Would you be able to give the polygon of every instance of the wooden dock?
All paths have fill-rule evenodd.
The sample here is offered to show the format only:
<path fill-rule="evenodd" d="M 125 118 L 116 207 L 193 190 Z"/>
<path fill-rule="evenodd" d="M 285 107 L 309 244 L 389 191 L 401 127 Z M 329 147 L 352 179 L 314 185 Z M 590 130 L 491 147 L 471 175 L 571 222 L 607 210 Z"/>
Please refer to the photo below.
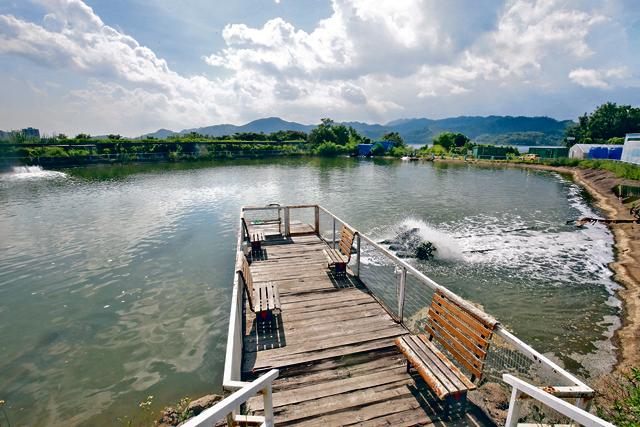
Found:
<path fill-rule="evenodd" d="M 280 370 L 279 378 L 273 383 L 273 402 L 276 425 L 362 425 L 371 426 L 394 425 L 494 425 L 487 417 L 470 403 L 466 416 L 454 422 L 443 422 L 441 407 L 419 375 L 407 373 L 405 360 L 394 345 L 394 339 L 407 333 L 407 329 L 392 318 L 358 279 L 349 274 L 342 278 L 336 278 L 328 272 L 323 250 L 327 245 L 316 233 L 285 238 L 272 235 L 263 246 L 261 255 L 254 256 L 250 267 L 254 283 L 274 281 L 279 285 L 282 314 L 260 321 L 245 303 L 242 366 L 242 380 L 251 380 L 274 367 Z M 255 397 L 248 401 L 248 410 L 260 416 L 263 408 L 263 398 Z"/>

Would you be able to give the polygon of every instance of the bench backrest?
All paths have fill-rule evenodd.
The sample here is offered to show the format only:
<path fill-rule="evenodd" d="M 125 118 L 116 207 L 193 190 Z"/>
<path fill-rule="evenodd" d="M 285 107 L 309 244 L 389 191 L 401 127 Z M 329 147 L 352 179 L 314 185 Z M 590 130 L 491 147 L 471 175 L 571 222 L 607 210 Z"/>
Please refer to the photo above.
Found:
<path fill-rule="evenodd" d="M 240 255 L 242 258 L 241 264 L 241 268 L 236 273 L 240 275 L 242 282 L 249 304 L 251 311 L 255 312 L 252 298 L 253 288 L 253 281 L 250 269 L 249 263 L 246 256 Z"/>
<path fill-rule="evenodd" d="M 355 236 L 355 232 L 343 224 L 341 231 L 341 235 L 338 247 L 338 249 L 342 254 L 346 256 L 350 259 L 351 253 L 351 249 Z"/>
<path fill-rule="evenodd" d="M 458 362 L 472 374 L 471 381 L 482 379 L 484 364 L 492 334 L 497 322 L 480 316 L 463 307 L 455 301 L 447 297 L 444 293 L 436 292 L 433 296 L 431 305 L 428 314 L 428 321 L 424 328 L 431 339 L 435 338 Z"/>

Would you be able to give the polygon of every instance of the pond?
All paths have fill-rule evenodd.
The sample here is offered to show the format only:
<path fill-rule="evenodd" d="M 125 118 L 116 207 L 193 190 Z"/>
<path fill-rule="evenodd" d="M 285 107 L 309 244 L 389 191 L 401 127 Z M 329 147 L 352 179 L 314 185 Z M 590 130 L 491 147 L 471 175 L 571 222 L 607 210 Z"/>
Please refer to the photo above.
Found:
<path fill-rule="evenodd" d="M 566 221 L 596 214 L 584 192 L 567 178 L 549 172 L 452 164 L 363 159 L 283 158 L 192 163 L 85 167 L 60 171 L 20 168 L 0 175 L 0 392 L 13 425 L 117 425 L 119 417 L 136 414 L 139 402 L 153 394 L 154 410 L 187 396 L 194 397 L 221 390 L 239 208 L 244 205 L 319 203 L 364 232 L 381 239 L 400 224 L 419 229 L 422 236 L 436 244 L 438 257 L 417 266 L 438 282 L 482 306 L 529 344 L 561 361 L 570 370 L 584 377 L 609 367 L 615 360 L 609 338 L 619 323 L 620 310 L 607 264 L 613 260 L 612 236 L 604 226 L 594 224 L 580 230 Z"/>

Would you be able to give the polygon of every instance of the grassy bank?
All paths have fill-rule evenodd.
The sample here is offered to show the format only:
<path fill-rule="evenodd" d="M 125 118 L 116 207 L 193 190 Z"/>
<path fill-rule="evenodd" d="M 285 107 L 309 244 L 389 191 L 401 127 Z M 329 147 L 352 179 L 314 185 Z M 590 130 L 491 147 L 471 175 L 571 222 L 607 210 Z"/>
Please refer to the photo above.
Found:
<path fill-rule="evenodd" d="M 550 166 L 555 166 L 578 167 L 584 169 L 592 169 L 607 170 L 614 173 L 616 177 L 635 180 L 640 180 L 640 166 L 613 160 L 586 160 L 563 158 L 558 159 L 552 159 L 544 160 L 540 163 Z"/>

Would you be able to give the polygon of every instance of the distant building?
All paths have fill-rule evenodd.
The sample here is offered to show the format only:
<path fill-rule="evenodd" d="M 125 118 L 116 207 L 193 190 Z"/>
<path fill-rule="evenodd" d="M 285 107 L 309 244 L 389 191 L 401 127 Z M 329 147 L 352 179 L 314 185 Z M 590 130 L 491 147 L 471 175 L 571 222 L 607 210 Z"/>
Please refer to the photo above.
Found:
<path fill-rule="evenodd" d="M 38 129 L 30 127 L 21 130 L 21 132 L 24 137 L 28 138 L 32 138 L 39 139 L 40 137 L 39 129 Z"/>
<path fill-rule="evenodd" d="M 473 148 L 473 156 L 478 159 L 506 159 L 508 153 L 511 148 L 510 146 L 479 145 Z"/>
<path fill-rule="evenodd" d="M 569 157 L 579 159 L 601 159 L 620 160 L 623 149 L 623 145 L 605 144 L 574 144 L 569 151 Z"/>
<path fill-rule="evenodd" d="M 374 143 L 368 144 L 358 144 L 357 148 L 358 152 L 358 156 L 370 156 L 371 154 L 371 150 L 374 145 L 379 143 L 380 144 L 384 147 L 385 151 L 389 151 L 390 149 L 394 147 L 394 142 L 390 141 L 379 141 Z"/>
<path fill-rule="evenodd" d="M 640 133 L 634 133 L 630 134 L 627 134 L 625 138 L 625 142 L 623 147 L 623 151 L 621 156 L 621 160 L 628 163 L 631 163 L 640 165 Z"/>
<path fill-rule="evenodd" d="M 565 158 L 569 156 L 569 148 L 565 147 L 553 146 L 537 146 L 533 147 L 529 147 L 528 153 L 536 155 L 542 159 L 548 159 Z"/>

